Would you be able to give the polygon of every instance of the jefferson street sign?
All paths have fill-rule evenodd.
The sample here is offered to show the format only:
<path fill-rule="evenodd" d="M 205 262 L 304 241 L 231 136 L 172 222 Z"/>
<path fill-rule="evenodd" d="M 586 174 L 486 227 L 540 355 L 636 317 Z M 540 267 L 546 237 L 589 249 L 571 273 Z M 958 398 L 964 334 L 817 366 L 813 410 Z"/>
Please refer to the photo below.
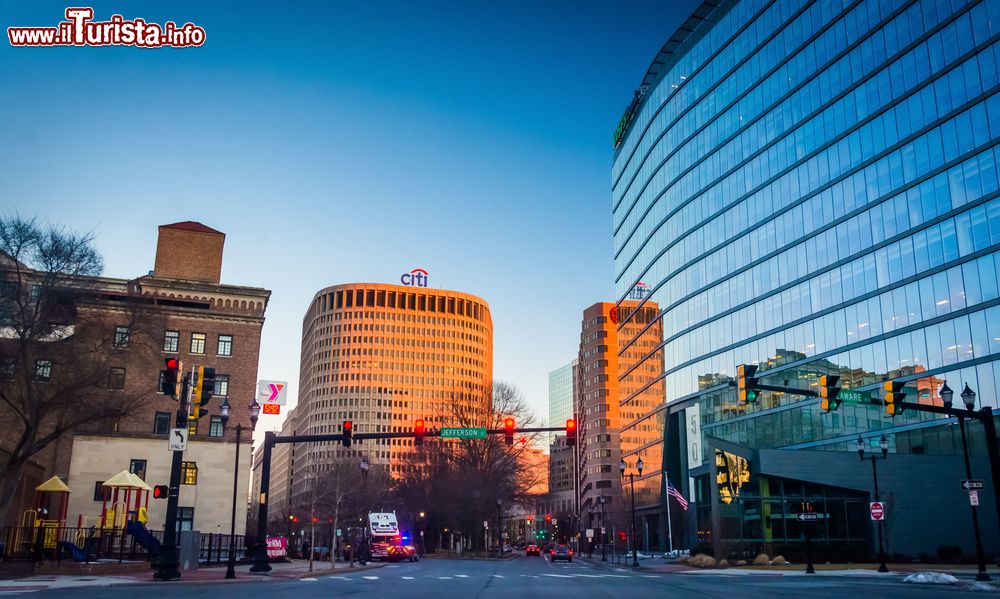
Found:
<path fill-rule="evenodd" d="M 963 489 L 969 490 L 973 490 L 984 489 L 984 480 L 963 480 L 961 484 Z"/>
<path fill-rule="evenodd" d="M 844 403 L 858 404 L 856 403 L 868 403 L 870 400 L 870 396 L 868 392 L 860 392 L 846 389 L 840 391 L 836 398 Z"/>
<path fill-rule="evenodd" d="M 440 432 L 440 437 L 445 438 L 468 438 L 485 439 L 487 436 L 487 428 L 472 428 L 450 427 L 443 427 Z"/>

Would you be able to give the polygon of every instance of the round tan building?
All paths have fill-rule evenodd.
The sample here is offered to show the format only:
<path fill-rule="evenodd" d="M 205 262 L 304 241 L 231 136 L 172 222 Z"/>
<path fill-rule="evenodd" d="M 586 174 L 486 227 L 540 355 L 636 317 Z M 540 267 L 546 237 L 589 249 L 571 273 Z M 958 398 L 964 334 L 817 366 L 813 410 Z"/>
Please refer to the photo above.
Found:
<path fill-rule="evenodd" d="M 488 305 L 482 298 L 460 292 L 399 285 L 358 283 L 327 287 L 316 293 L 303 319 L 299 397 L 294 416 L 297 434 L 340 433 L 343 421 L 352 420 L 355 433 L 412 431 L 415 420 L 422 417 L 428 430 L 446 426 L 486 426 L 492 377 L 493 329 Z M 400 478 L 420 467 L 411 438 L 357 442 L 350 449 L 334 444 L 297 444 L 294 457 L 296 470 L 320 470 L 336 459 L 366 456 L 372 464 L 387 467 L 391 478 Z"/>

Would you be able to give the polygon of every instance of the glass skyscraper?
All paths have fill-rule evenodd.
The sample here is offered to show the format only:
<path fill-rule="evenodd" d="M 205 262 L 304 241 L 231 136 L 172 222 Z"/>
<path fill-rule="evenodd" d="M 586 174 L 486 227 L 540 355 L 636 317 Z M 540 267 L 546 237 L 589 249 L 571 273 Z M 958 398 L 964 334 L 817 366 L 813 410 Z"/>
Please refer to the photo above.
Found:
<path fill-rule="evenodd" d="M 815 390 L 820 374 L 839 374 L 843 386 L 879 398 L 883 381 L 904 381 L 907 400 L 938 404 L 941 384 L 975 389 L 979 406 L 996 406 L 1000 379 L 1000 159 L 999 2 L 948 0 L 742 0 L 704 3 L 657 54 L 616 131 L 612 179 L 615 278 L 621 307 L 637 292 L 660 306 L 663 344 L 646 350 L 651 360 L 662 347 L 665 367 L 656 384 L 663 384 L 670 419 L 658 419 L 668 442 L 633 453 L 662 452 L 671 482 L 693 500 L 698 539 L 772 541 L 799 537 L 783 527 L 788 502 L 768 506 L 768 494 L 810 498 L 810 491 L 785 480 L 757 478 L 758 451 L 776 448 L 845 452 L 861 437 L 869 441 L 886 435 L 892 455 L 954 455 L 957 432 L 938 416 L 912 412 L 889 419 L 879 405 L 860 403 L 824 415 L 814 398 L 766 391 L 756 403 L 740 406 L 731 384 L 737 364 L 757 364 L 764 384 Z M 813 492 L 840 502 L 828 515 L 827 536 L 847 546 L 868 534 L 866 520 L 855 513 L 868 498 L 846 489 L 816 488 Z M 740 450 L 751 460 L 743 491 L 757 503 L 719 501 L 718 489 Z M 725 530 L 726 510 L 734 508 L 743 530 Z M 981 429 L 970 425 L 974 447 L 981 448 Z M 646 484 L 663 487 L 658 473 L 649 474 Z M 620 308 L 623 327 L 632 310 Z"/>

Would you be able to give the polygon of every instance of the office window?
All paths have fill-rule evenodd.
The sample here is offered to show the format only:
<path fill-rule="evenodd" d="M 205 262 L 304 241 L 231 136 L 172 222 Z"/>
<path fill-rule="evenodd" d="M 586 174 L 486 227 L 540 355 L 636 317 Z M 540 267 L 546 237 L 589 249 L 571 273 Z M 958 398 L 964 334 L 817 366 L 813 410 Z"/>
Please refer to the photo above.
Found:
<path fill-rule="evenodd" d="M 154 418 L 154 434 L 168 434 L 171 427 L 171 416 L 169 412 L 156 412 Z"/>
<path fill-rule="evenodd" d="M 146 476 L 147 460 L 143 459 L 131 459 L 130 462 L 129 472 L 138 476 L 140 479 L 145 480 Z"/>
<path fill-rule="evenodd" d="M 109 371 L 108 388 L 114 390 L 123 390 L 125 386 L 125 369 L 120 367 L 111 367 Z"/>
<path fill-rule="evenodd" d="M 210 426 L 209 437 L 223 437 L 224 428 L 223 423 L 221 417 L 217 416 L 210 416 Z"/>
<path fill-rule="evenodd" d="M 15 379 L 16 365 L 16 360 L 13 358 L 4 358 L 0 360 L 0 380 L 10 381 Z"/>
<path fill-rule="evenodd" d="M 179 344 L 179 331 L 165 331 L 163 349 L 166 352 L 177 352 Z"/>
<path fill-rule="evenodd" d="M 228 388 L 230 376 L 228 375 L 224 375 L 216 374 L 215 381 L 215 390 L 214 395 L 224 397 L 228 396 Z"/>
<path fill-rule="evenodd" d="M 195 462 L 182 461 L 181 484 L 186 485 L 197 485 L 197 478 L 198 470 Z"/>
<path fill-rule="evenodd" d="M 193 354 L 204 354 L 205 352 L 206 333 L 192 333 L 190 351 Z"/>
<path fill-rule="evenodd" d="M 114 339 L 114 347 L 119 348 L 124 348 L 128 346 L 129 336 L 129 331 L 128 327 L 122 326 L 117 326 L 115 330 Z"/>
<path fill-rule="evenodd" d="M 193 530 L 193 521 L 194 507 L 178 507 L 177 518 L 176 516 L 177 530 L 178 532 L 185 531 L 189 531 Z"/>
<path fill-rule="evenodd" d="M 232 356 L 232 344 L 233 340 L 232 335 L 218 335 L 218 343 L 217 354 L 220 356 Z"/>
<path fill-rule="evenodd" d="M 37 382 L 49 382 L 51 377 L 52 362 L 49 360 L 36 360 L 35 367 L 34 380 Z"/>
<path fill-rule="evenodd" d="M 100 502 L 111 499 L 111 489 L 103 486 L 104 481 L 96 481 L 95 486 L 93 498 L 94 501 Z"/>

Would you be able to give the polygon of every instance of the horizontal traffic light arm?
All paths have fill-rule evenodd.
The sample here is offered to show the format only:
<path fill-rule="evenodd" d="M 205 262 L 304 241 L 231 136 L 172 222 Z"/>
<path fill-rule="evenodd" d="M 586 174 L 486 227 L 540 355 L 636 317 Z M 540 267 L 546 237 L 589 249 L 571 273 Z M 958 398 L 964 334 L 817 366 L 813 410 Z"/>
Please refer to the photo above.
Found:
<path fill-rule="evenodd" d="M 767 391 L 812 397 L 819 397 L 819 394 L 815 391 L 789 387 L 768 385 L 757 383 L 752 386 L 750 390 L 763 391 Z M 732 380 L 729 384 L 730 387 L 736 387 L 736 382 Z M 555 429 L 559 431 L 563 429 Z"/>
<path fill-rule="evenodd" d="M 942 406 L 924 404 L 909 402 L 896 402 L 896 405 L 901 407 L 903 411 L 910 410 L 941 414 L 961 418 L 968 418 L 981 420 L 993 417 L 991 410 L 988 416 L 982 411 L 970 411 L 964 408 L 949 408 Z"/>
<path fill-rule="evenodd" d="M 273 444 L 312 442 L 341 442 L 344 438 L 344 434 L 322 434 L 320 435 L 302 435 L 280 436 L 273 437 Z M 417 432 L 403 432 L 384 432 L 364 433 L 354 432 L 351 436 L 354 441 L 376 439 L 413 438 L 418 437 Z M 532 427 L 528 428 L 515 428 L 513 433 L 556 432 L 565 431 L 565 427 Z M 440 437 L 440 429 L 429 429 L 421 436 L 426 437 Z M 498 434 L 502 435 L 506 433 L 506 429 L 502 428 L 487 429 L 487 434 Z"/>

